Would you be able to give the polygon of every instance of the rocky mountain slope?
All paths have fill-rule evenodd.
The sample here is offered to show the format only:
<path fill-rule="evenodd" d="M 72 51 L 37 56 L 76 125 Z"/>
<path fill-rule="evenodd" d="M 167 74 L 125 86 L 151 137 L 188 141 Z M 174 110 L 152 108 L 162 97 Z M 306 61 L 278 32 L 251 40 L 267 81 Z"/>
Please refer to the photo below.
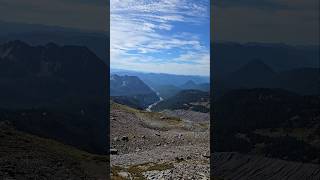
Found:
<path fill-rule="evenodd" d="M 203 119 L 198 122 L 194 118 L 194 122 L 191 127 L 187 120 L 178 116 L 169 116 L 163 113 L 141 111 L 111 102 L 111 115 L 110 119 L 111 131 L 111 167 L 113 179 L 130 179 L 130 177 L 145 179 L 177 179 L 181 178 L 185 179 L 189 178 L 194 179 L 209 179 L 209 121 Z"/>
<path fill-rule="evenodd" d="M 237 179 L 237 180 L 260 179 L 277 180 L 281 179 L 300 180 L 316 180 L 320 178 L 320 165 L 316 164 L 292 162 L 258 156 L 250 155 L 244 155 L 239 153 L 229 152 L 227 153 L 215 153 L 212 158 L 213 160 L 213 172 L 212 172 L 214 180 L 232 180 Z"/>
<path fill-rule="evenodd" d="M 106 82 L 108 77 L 106 64 L 91 51 L 87 47 L 81 46 L 62 46 L 52 43 L 41 46 L 33 46 L 21 41 L 11 41 L 0 46 L 0 120 L 9 120 L 18 130 L 45 137 L 51 138 L 70 145 L 73 145 L 84 150 L 96 153 L 106 153 L 106 145 L 107 123 L 105 120 L 105 114 L 107 109 L 105 101 L 107 98 Z"/>
<path fill-rule="evenodd" d="M 0 107 L 11 108 L 34 107 L 65 107 L 71 103 L 73 108 L 77 104 L 86 103 L 89 101 L 93 102 L 100 98 L 107 96 L 101 93 L 105 93 L 105 88 L 107 72 L 107 68 L 106 64 L 87 48 L 83 46 L 62 46 L 52 43 L 42 46 L 33 46 L 21 41 L 11 41 L 0 46 L 0 83 L 1 87 L 0 94 L 1 100 Z"/>
<path fill-rule="evenodd" d="M 103 180 L 107 180 L 109 175 L 107 171 L 109 158 L 105 156 L 91 154 L 53 140 L 42 138 L 19 131 L 13 128 L 9 122 L 0 122 L 0 179 L 49 179 L 53 178 L 58 179 L 84 179 Z"/>
<path fill-rule="evenodd" d="M 216 100 L 214 112 L 215 116 L 215 123 L 214 134 L 215 138 L 214 145 L 216 152 L 238 152 L 291 161 L 319 164 L 320 160 L 319 147 L 320 138 L 319 134 L 320 122 L 320 117 L 319 108 L 320 100 L 318 96 L 302 96 L 294 93 L 279 89 L 244 89 L 242 90 L 235 90 Z"/>

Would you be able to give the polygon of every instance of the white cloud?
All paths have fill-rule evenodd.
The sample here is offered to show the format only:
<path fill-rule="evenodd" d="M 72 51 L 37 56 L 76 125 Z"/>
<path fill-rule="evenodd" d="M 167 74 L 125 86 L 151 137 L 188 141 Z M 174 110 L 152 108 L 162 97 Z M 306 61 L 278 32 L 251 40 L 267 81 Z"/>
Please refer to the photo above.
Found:
<path fill-rule="evenodd" d="M 134 70 L 138 71 L 147 72 L 162 73 L 166 73 L 186 75 L 199 75 L 208 76 L 210 72 L 208 64 L 210 60 L 210 56 L 206 53 L 200 54 L 193 54 L 187 53 L 176 58 L 171 61 L 163 61 L 160 59 L 153 59 L 153 57 L 143 57 L 135 55 L 134 56 L 130 56 L 124 59 L 117 57 L 114 53 L 114 58 L 119 58 L 119 60 L 113 63 L 113 68 L 126 69 Z M 183 63 L 186 61 L 191 61 L 194 63 Z"/>
<path fill-rule="evenodd" d="M 201 1 L 175 0 L 127 0 L 123 1 L 119 0 L 111 0 L 111 20 L 110 24 L 111 46 L 111 67 L 118 68 L 123 68 L 135 70 L 182 74 L 196 74 L 209 75 L 209 48 L 204 46 L 196 34 L 178 31 L 174 31 L 175 23 L 198 24 L 209 20 L 209 16 L 208 7 Z M 182 51 L 187 54 L 182 54 L 175 58 L 169 59 L 156 58 L 151 53 L 163 54 L 165 58 L 168 50 Z M 185 57 L 189 54 L 189 58 Z M 204 55 L 208 58 L 203 58 Z"/>

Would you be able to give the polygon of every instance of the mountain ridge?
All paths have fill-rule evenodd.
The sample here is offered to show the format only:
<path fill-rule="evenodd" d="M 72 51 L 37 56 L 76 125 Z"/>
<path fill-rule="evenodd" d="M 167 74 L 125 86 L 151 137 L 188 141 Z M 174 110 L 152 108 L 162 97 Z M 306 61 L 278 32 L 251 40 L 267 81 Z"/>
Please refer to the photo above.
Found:
<path fill-rule="evenodd" d="M 116 102 L 140 109 L 144 109 L 150 105 L 151 104 L 159 100 L 158 96 L 152 89 L 136 76 L 129 76 L 127 75 L 121 76 L 114 74 L 113 73 L 110 77 L 110 95 L 112 99 Z"/>

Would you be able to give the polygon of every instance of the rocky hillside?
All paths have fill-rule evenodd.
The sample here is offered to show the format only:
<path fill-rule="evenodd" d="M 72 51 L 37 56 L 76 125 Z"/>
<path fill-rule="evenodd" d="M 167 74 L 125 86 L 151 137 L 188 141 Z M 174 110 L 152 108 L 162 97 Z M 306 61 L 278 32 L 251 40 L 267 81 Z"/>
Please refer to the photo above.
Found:
<path fill-rule="evenodd" d="M 300 163 L 280 160 L 277 159 L 267 158 L 261 156 L 245 155 L 237 153 L 215 153 L 212 158 L 214 163 L 213 164 L 213 180 L 232 180 L 237 179 L 237 180 L 260 179 L 279 180 L 279 179 L 302 180 L 316 180 L 320 178 L 320 165 L 304 163 Z"/>
<path fill-rule="evenodd" d="M 209 179 L 209 121 L 203 120 L 199 122 L 189 123 L 186 119 L 175 116 L 169 116 L 165 114 L 156 112 L 148 112 L 135 109 L 111 102 L 111 115 L 110 119 L 111 131 L 111 167 L 113 179 L 129 179 L 133 177 L 143 179 L 177 179 L 181 178 L 185 179 L 189 178 L 194 179 Z"/>
<path fill-rule="evenodd" d="M 318 96 L 303 96 L 283 90 L 277 89 L 245 89 L 243 90 L 235 90 L 216 100 L 215 105 L 215 126 L 214 131 L 215 139 L 214 143 L 217 152 L 238 152 L 258 155 L 285 160 L 310 163 L 320 163 L 319 145 L 320 139 L 319 133 L 320 123 L 320 117 L 319 108 L 320 100 Z"/>
<path fill-rule="evenodd" d="M 109 179 L 108 178 L 107 166 L 108 160 L 107 156 L 96 155 L 87 153 L 70 146 L 68 146 L 53 140 L 42 138 L 15 130 L 8 122 L 0 122 L 0 179 L 48 179 L 52 178 L 61 179 L 77 179 L 82 178 L 82 179 L 105 180 Z"/>

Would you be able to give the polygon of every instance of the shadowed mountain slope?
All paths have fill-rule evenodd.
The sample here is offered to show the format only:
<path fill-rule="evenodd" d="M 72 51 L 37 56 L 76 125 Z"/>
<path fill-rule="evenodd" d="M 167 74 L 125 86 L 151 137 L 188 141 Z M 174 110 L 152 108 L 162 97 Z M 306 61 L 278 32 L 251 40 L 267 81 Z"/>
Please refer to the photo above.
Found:
<path fill-rule="evenodd" d="M 82 46 L 61 46 L 51 43 L 44 46 L 31 46 L 21 41 L 11 41 L 0 46 L 0 96 L 1 120 L 10 120 L 19 130 L 46 137 L 56 139 L 67 144 L 73 145 L 91 152 L 102 153 L 106 153 L 106 136 L 107 124 L 105 118 L 105 112 L 107 108 L 105 101 L 107 97 L 106 93 L 107 69 L 106 64 L 87 48 Z"/>
<path fill-rule="evenodd" d="M 123 76 L 115 75 L 115 74 L 110 76 L 110 95 L 112 99 L 116 102 L 130 106 L 135 108 L 142 109 L 146 108 L 149 105 L 159 100 L 159 98 L 155 92 L 141 80 L 138 77 L 134 76 L 126 76 L 128 75 Z"/>

